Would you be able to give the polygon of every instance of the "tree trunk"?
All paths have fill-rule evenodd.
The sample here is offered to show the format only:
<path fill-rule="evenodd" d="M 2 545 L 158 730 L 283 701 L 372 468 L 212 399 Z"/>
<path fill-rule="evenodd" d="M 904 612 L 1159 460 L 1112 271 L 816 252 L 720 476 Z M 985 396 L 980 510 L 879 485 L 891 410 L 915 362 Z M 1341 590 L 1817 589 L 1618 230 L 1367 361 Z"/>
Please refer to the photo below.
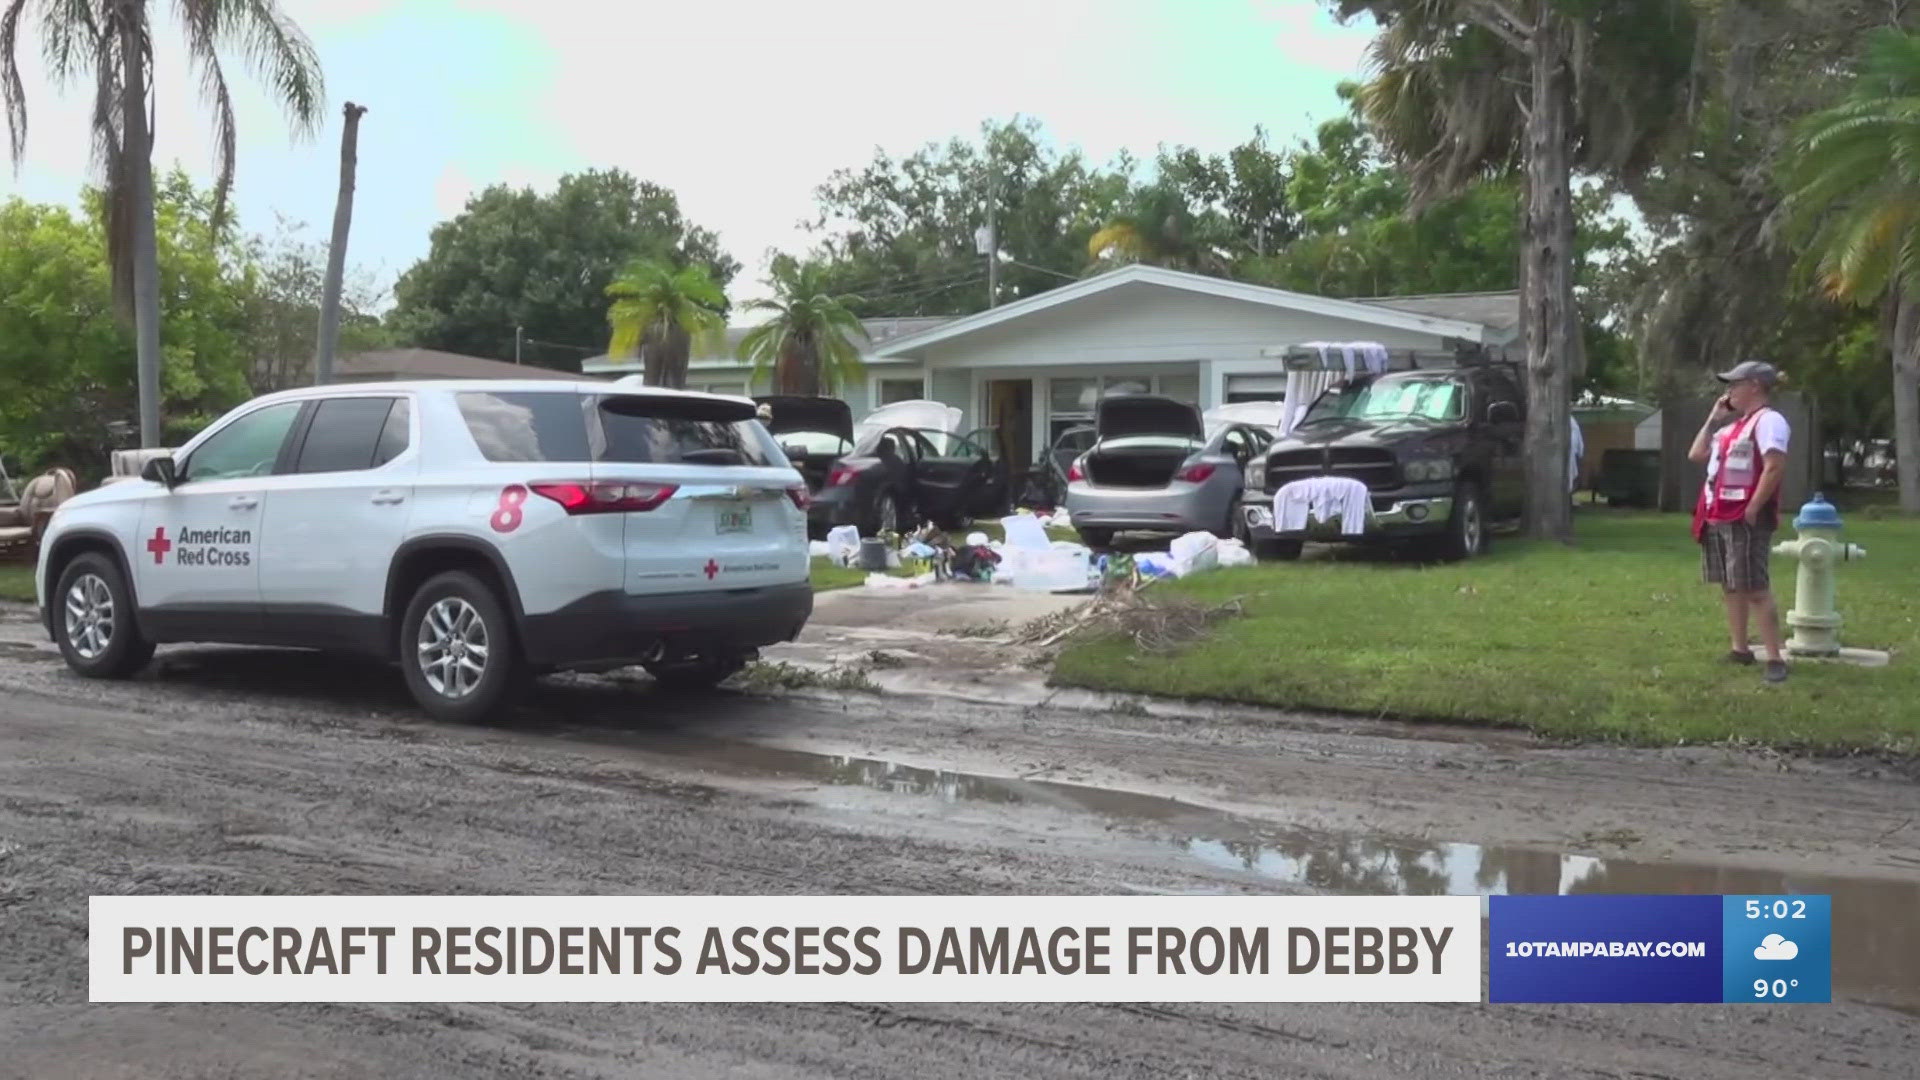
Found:
<path fill-rule="evenodd" d="M 340 157 L 340 179 L 320 311 L 315 360 L 314 384 L 321 385 L 331 382 L 338 330 L 346 251 L 350 227 L 357 166 L 357 133 L 360 120 L 366 109 L 349 102 L 344 105 L 344 124 Z"/>
<path fill-rule="evenodd" d="M 130 218 L 133 295 L 141 448 L 156 448 L 162 446 L 160 363 L 160 316 L 155 213 L 142 32 L 145 26 L 144 3 L 125 3 L 120 26 L 123 69 L 122 110 L 122 149 L 126 189 L 117 196 L 127 200 Z"/>
<path fill-rule="evenodd" d="M 1892 353 L 1894 405 L 1894 448 L 1901 510 L 1906 513 L 1920 513 L 1920 298 L 1903 294 L 1899 297 Z"/>
<path fill-rule="evenodd" d="M 1526 334 L 1528 411 L 1526 439 L 1527 532 L 1532 537 L 1571 540 L 1571 507 L 1566 482 L 1570 440 L 1570 402 L 1575 323 L 1572 283 L 1573 221 L 1570 162 L 1571 93 L 1564 22 L 1552 4 L 1539 7 L 1531 47 L 1532 91 L 1526 129 L 1527 216 L 1524 243 L 1524 313 Z"/>

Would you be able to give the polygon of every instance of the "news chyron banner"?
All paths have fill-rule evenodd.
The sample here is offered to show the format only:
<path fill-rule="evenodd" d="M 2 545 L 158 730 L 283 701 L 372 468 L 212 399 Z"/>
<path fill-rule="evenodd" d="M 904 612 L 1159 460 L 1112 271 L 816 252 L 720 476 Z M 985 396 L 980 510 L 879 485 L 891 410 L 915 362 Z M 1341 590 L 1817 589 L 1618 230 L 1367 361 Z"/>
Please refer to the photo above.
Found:
<path fill-rule="evenodd" d="M 388 897 L 95 896 L 90 901 L 90 999 L 106 1002 L 1480 1002 L 1484 951 L 1480 897 L 1121 896 L 1117 897 L 918 896 Z"/>
<path fill-rule="evenodd" d="M 1499 1002 L 1674 1003 L 1831 1002 L 1831 897 L 1822 895 L 1750 896 L 1714 895 L 1581 895 L 1577 896 L 1493 896 L 1489 908 L 1489 1001 Z"/>
<path fill-rule="evenodd" d="M 1468 1002 L 1495 1002 L 1830 1002 L 1831 916 L 1829 896 L 1492 896 L 1483 925 L 1481 897 L 1126 896 L 1122 897 L 95 897 L 91 899 L 90 1000 L 104 1002 Z"/>

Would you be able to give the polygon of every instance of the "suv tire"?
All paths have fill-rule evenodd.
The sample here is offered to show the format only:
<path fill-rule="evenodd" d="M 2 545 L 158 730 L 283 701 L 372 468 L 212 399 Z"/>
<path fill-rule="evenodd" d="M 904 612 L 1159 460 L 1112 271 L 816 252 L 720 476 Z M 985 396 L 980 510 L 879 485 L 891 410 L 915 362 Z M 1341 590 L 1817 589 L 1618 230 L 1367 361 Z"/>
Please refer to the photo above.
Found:
<path fill-rule="evenodd" d="M 120 679 L 133 675 L 150 660 L 156 647 L 140 633 L 130 590 L 116 562 L 102 553 L 86 552 L 73 559 L 64 568 L 48 601 L 52 609 L 55 640 L 69 668 L 85 678 Z"/>
<path fill-rule="evenodd" d="M 1484 494 L 1478 484 L 1463 481 L 1455 489 L 1453 507 L 1446 529 L 1439 542 L 1438 553 L 1445 561 L 1462 561 L 1484 555 L 1489 545 Z"/>
<path fill-rule="evenodd" d="M 450 571 L 433 576 L 415 591 L 400 625 L 397 653 L 407 687 L 424 711 L 439 720 L 467 724 L 491 718 L 513 705 L 528 681 L 508 612 L 491 586 L 467 571 Z"/>

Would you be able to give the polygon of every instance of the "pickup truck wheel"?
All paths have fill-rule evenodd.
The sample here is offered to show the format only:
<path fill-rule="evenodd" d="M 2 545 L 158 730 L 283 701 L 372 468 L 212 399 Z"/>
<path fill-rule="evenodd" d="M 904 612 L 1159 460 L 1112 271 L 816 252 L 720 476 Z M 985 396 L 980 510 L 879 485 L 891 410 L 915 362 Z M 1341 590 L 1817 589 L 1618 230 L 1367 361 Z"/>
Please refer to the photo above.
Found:
<path fill-rule="evenodd" d="M 1300 540 L 1273 538 L 1257 541 L 1251 546 L 1256 559 L 1263 561 L 1294 561 L 1301 557 L 1304 547 L 1304 542 Z"/>
<path fill-rule="evenodd" d="M 674 690 L 702 690 L 711 688 L 744 669 L 748 658 L 746 654 L 735 652 L 718 652 L 712 655 L 682 662 L 646 665 L 646 670 L 663 688 Z"/>
<path fill-rule="evenodd" d="M 83 677 L 107 679 L 127 678 L 144 666 L 154 653 L 154 644 L 143 637 L 135 624 L 133 600 L 116 563 L 105 555 L 91 552 L 78 556 L 65 567 L 49 600 L 54 606 L 55 639 L 69 668 Z"/>
<path fill-rule="evenodd" d="M 1477 557 L 1485 553 L 1489 542 L 1484 498 L 1478 484 L 1462 483 L 1455 488 L 1452 513 L 1439 547 L 1439 553 L 1446 561 L 1461 561 Z"/>
<path fill-rule="evenodd" d="M 417 590 L 407 608 L 399 633 L 399 660 L 408 689 L 422 709 L 437 720 L 468 723 L 490 719 L 512 706 L 528 682 L 525 665 L 518 653 L 510 617 L 493 588 L 472 573 L 451 570 L 432 577 Z"/>

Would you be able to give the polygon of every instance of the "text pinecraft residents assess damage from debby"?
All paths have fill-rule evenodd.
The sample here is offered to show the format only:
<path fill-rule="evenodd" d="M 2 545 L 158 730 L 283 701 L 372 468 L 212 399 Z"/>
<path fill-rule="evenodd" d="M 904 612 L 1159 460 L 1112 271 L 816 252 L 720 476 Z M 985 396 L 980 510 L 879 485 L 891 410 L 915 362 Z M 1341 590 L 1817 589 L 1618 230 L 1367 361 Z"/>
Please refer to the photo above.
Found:
<path fill-rule="evenodd" d="M 872 975 L 889 968 L 899 975 L 1048 975 L 1171 974 L 1346 975 L 1444 973 L 1451 927 L 1293 926 L 1283 936 L 1267 927 L 1052 927 L 898 927 L 890 957 L 882 954 L 883 930 L 877 927 L 735 927 L 730 935 L 717 926 L 689 941 L 673 926 L 517 927 L 413 927 L 403 936 L 399 927 L 160 926 L 124 928 L 121 947 L 122 973 L 165 975 L 386 975 L 403 969 L 414 975 L 558 974 L 563 975 L 721 974 Z"/>

